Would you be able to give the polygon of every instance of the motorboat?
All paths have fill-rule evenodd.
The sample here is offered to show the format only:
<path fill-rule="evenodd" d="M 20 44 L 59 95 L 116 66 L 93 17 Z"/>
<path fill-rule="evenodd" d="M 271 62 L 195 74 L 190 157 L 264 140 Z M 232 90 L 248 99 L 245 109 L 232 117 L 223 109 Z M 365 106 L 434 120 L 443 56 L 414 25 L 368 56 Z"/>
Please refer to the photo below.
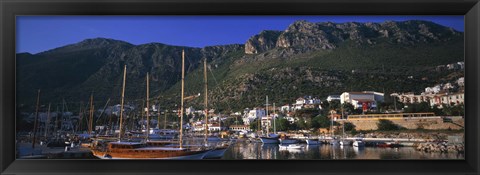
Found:
<path fill-rule="evenodd" d="M 365 142 L 364 142 L 361 140 L 356 140 L 353 142 L 353 146 L 356 147 L 365 147 Z"/>
<path fill-rule="evenodd" d="M 317 145 L 321 144 L 321 141 L 318 139 L 306 139 L 307 146 L 308 145 Z"/>

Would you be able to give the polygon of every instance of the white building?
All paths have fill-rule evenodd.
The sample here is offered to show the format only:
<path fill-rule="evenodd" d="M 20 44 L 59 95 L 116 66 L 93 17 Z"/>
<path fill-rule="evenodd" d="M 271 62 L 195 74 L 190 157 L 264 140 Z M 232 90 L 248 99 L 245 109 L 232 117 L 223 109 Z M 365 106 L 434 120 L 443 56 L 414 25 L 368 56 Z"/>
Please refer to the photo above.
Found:
<path fill-rule="evenodd" d="M 284 104 L 286 105 L 281 106 L 281 111 L 285 113 L 292 111 L 291 110 L 291 106 L 288 104 Z"/>
<path fill-rule="evenodd" d="M 244 123 L 244 124 L 249 125 L 251 125 L 249 124 L 255 120 L 255 119 L 264 117 L 266 114 L 266 113 L 265 109 L 261 108 L 254 108 L 254 109 L 249 111 L 247 115 L 242 118 L 242 119 Z"/>
<path fill-rule="evenodd" d="M 449 89 L 453 89 L 455 87 L 450 83 L 446 83 L 443 88 L 445 90 Z"/>
<path fill-rule="evenodd" d="M 198 123 L 198 121 L 195 125 L 194 123 L 193 130 L 198 132 L 200 131 L 204 131 L 205 129 L 205 124 L 203 123 Z M 208 130 L 211 131 L 220 131 L 221 129 L 220 125 L 219 124 L 215 124 L 209 123 L 208 126 Z"/>
<path fill-rule="evenodd" d="M 458 86 L 462 87 L 466 84 L 464 84 L 465 82 L 464 81 L 464 77 L 462 77 L 457 80 L 457 84 Z"/>
<path fill-rule="evenodd" d="M 345 92 L 340 95 L 341 99 L 340 100 L 341 104 L 348 103 L 352 104 L 353 105 L 355 109 L 362 108 L 365 104 L 369 109 L 373 108 L 377 108 L 377 103 L 385 101 L 384 100 L 384 94 L 379 92 L 368 91 L 364 91 L 362 92 Z"/>
<path fill-rule="evenodd" d="M 446 93 L 448 94 L 439 94 L 430 99 L 430 105 L 432 106 L 436 105 L 439 107 L 437 108 L 442 108 L 446 105 L 448 106 L 453 105 L 457 105 L 464 104 L 464 93 L 454 93 L 450 94 Z"/>
<path fill-rule="evenodd" d="M 263 128 L 269 127 L 270 129 L 268 130 L 272 131 L 273 129 L 272 121 L 273 123 L 273 121 L 271 116 L 264 116 L 263 118 L 262 116 L 261 123 L 262 128 Z"/>
<path fill-rule="evenodd" d="M 303 106 L 305 103 L 305 99 L 301 97 L 297 99 L 296 98 L 296 103 L 294 105 L 294 110 L 298 110 L 303 108 Z"/>
<path fill-rule="evenodd" d="M 340 95 L 330 95 L 327 97 L 327 101 L 330 102 L 334 100 L 341 100 Z"/>
<path fill-rule="evenodd" d="M 321 100 L 317 98 L 313 97 L 313 99 L 311 96 L 307 96 L 305 97 L 301 97 L 296 100 L 295 104 L 293 104 L 293 110 L 297 110 L 305 108 L 313 108 L 321 104 Z"/>
<path fill-rule="evenodd" d="M 247 125 L 231 125 L 230 127 L 229 125 L 229 130 L 232 131 L 242 132 L 243 131 L 251 131 L 250 127 Z"/>
<path fill-rule="evenodd" d="M 429 102 L 430 102 L 430 98 L 431 100 L 433 96 L 434 95 L 428 94 L 423 93 L 419 95 L 415 95 L 415 94 L 411 92 L 409 93 L 404 93 L 400 94 L 394 93 L 390 95 L 393 96 L 397 98 L 400 102 L 408 104 L 414 103 Z"/>

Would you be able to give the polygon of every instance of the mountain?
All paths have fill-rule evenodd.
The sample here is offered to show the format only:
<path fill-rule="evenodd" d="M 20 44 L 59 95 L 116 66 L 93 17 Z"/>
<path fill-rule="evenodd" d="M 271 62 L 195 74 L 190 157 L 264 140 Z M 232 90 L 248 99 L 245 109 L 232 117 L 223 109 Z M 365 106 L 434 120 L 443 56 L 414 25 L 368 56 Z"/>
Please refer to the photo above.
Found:
<path fill-rule="evenodd" d="M 19 105 L 33 106 L 37 89 L 42 88 L 42 103 L 59 103 L 63 98 L 75 108 L 80 101 L 87 102 L 90 93 L 94 93 L 96 101 L 102 105 L 109 97 L 116 104 L 120 99 L 123 65 L 127 65 L 126 102 L 141 105 L 145 94 L 145 77 L 147 71 L 152 75 L 150 86 L 151 96 L 163 106 L 174 108 L 179 102 L 181 67 L 181 50 L 185 49 L 186 57 L 185 66 L 186 70 L 185 87 L 187 97 L 203 92 L 203 65 L 200 60 L 206 58 L 209 65 L 209 96 L 212 107 L 220 109 L 235 110 L 263 105 L 266 94 L 277 104 L 292 103 L 295 98 L 306 95 L 321 97 L 346 91 L 376 90 L 382 92 L 395 92 L 420 91 L 427 86 L 431 86 L 448 77 L 455 78 L 462 75 L 451 76 L 452 72 L 437 72 L 434 67 L 463 60 L 463 33 L 431 22 L 414 20 L 399 22 L 389 21 L 381 23 L 364 23 L 352 22 L 344 23 L 296 21 L 283 31 L 266 30 L 248 39 L 244 45 L 237 44 L 199 48 L 172 46 L 159 43 L 136 45 L 121 41 L 103 38 L 88 39 L 78 43 L 35 54 L 21 53 L 17 54 L 17 97 Z M 187 101 L 187 104 L 199 108 L 202 104 L 202 97 Z"/>

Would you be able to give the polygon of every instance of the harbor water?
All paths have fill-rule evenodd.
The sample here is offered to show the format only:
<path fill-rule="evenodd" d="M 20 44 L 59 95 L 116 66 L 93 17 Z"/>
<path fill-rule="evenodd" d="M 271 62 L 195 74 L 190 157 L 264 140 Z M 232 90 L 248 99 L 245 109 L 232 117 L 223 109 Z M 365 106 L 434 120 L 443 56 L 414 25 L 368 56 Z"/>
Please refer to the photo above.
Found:
<path fill-rule="evenodd" d="M 365 147 L 361 148 L 350 146 L 331 145 L 327 144 L 315 145 L 299 144 L 303 147 L 299 149 L 281 149 L 278 144 L 267 144 L 251 142 L 247 142 L 239 140 L 239 141 L 233 143 L 227 150 L 221 159 L 230 160 L 259 159 L 264 159 L 291 160 L 295 159 L 300 160 L 340 160 L 344 159 L 373 160 L 398 160 L 402 159 L 421 160 L 429 160 L 433 159 L 444 160 L 461 160 L 465 158 L 464 153 L 453 153 L 429 152 L 419 151 L 414 147 L 387 148 L 375 147 Z M 35 158 L 48 159 L 98 159 L 92 155 L 88 148 L 71 148 L 66 151 L 62 148 L 52 149 L 39 146 L 35 149 L 36 155 L 44 155 L 40 157 Z M 17 147 L 20 158 L 29 155 L 31 152 L 31 145 L 23 144 L 21 146 Z"/>
<path fill-rule="evenodd" d="M 429 153 L 417 150 L 413 147 L 388 148 L 368 147 L 361 148 L 350 146 L 344 146 L 324 144 L 320 145 L 312 145 L 300 144 L 304 147 L 300 149 L 293 149 L 281 150 L 278 144 L 249 143 L 245 142 L 237 142 L 228 149 L 222 159 L 277 159 L 282 160 L 286 159 L 321 160 L 352 159 L 368 159 L 373 160 L 377 159 L 386 160 L 411 159 L 419 160 L 420 159 L 439 159 L 443 160 L 454 159 L 460 160 L 464 159 L 464 154 L 460 153 L 449 153 L 431 152 Z"/>

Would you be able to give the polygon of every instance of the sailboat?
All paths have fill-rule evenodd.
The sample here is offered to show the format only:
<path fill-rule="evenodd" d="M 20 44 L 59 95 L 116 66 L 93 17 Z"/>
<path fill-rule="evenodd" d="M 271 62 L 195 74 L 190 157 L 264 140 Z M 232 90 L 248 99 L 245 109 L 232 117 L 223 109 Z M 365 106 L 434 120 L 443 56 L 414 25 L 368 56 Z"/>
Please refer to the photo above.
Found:
<path fill-rule="evenodd" d="M 266 126 L 267 130 L 267 136 L 265 137 L 260 137 L 261 142 L 265 144 L 278 144 L 280 142 L 278 137 L 279 136 L 275 134 L 273 135 L 269 135 L 268 132 L 268 126 Z M 268 116 L 268 96 L 266 96 L 266 116 Z M 268 120 L 268 117 L 267 118 Z"/>
<path fill-rule="evenodd" d="M 206 145 L 207 145 L 209 141 L 212 142 L 217 142 L 222 141 L 222 139 L 218 137 L 209 137 L 208 134 L 208 90 L 207 71 L 207 66 L 206 59 L 204 59 L 204 81 L 205 93 L 204 97 L 205 113 L 205 136 L 204 141 Z M 224 154 L 228 148 L 230 144 L 222 142 L 220 145 L 216 145 L 216 147 L 211 151 L 206 154 L 204 158 L 207 159 L 215 158 L 219 158 L 223 157 Z M 221 122 L 221 119 L 219 119 L 219 122 Z"/>
<path fill-rule="evenodd" d="M 348 140 L 345 139 L 345 122 L 343 122 L 342 131 L 342 138 L 340 142 L 338 143 L 342 146 L 348 146 L 352 145 L 352 141 Z"/>
<path fill-rule="evenodd" d="M 336 112 L 333 110 L 329 112 L 331 113 L 331 115 L 330 120 L 331 118 L 331 124 L 330 128 L 331 132 L 331 137 L 330 144 L 335 146 L 340 144 L 339 140 L 335 137 L 334 133 L 333 124 L 334 116 L 332 115 Z"/>
<path fill-rule="evenodd" d="M 184 147 L 182 138 L 183 134 L 182 128 L 183 128 L 184 90 L 184 52 L 182 49 L 182 79 L 181 83 L 182 87 L 181 93 L 180 126 L 179 147 L 173 146 L 174 147 L 161 146 L 153 145 L 148 143 L 148 136 L 149 126 L 147 123 L 147 136 L 145 142 L 122 142 L 122 128 L 123 108 L 125 87 L 126 71 L 126 64 L 124 70 L 124 75 L 122 95 L 120 115 L 120 126 L 119 142 L 110 142 L 104 147 L 93 147 L 91 151 L 92 151 L 93 155 L 101 159 L 202 159 L 210 150 L 203 147 Z M 148 75 L 147 77 L 147 98 L 148 96 Z"/>

